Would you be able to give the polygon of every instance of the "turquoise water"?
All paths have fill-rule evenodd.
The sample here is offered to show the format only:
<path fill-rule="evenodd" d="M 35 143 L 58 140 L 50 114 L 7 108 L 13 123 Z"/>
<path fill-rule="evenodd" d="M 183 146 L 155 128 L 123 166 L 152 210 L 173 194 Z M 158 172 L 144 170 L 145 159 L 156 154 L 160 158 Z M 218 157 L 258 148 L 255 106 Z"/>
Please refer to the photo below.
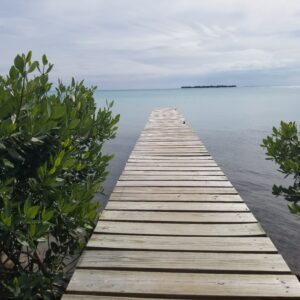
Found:
<path fill-rule="evenodd" d="M 300 87 L 242 87 L 238 88 L 214 89 L 186 89 L 152 90 L 100 91 L 95 92 L 98 104 L 102 106 L 106 99 L 115 101 L 114 112 L 122 114 L 117 138 L 106 146 L 106 151 L 116 155 L 110 166 L 110 174 L 105 184 L 107 195 L 111 192 L 143 127 L 152 109 L 156 107 L 168 106 L 175 107 L 183 114 L 188 124 L 196 131 L 211 153 L 248 205 L 278 248 L 294 272 L 300 275 L 300 262 L 298 258 L 300 247 L 300 218 L 290 214 L 287 208 L 285 200 L 272 196 L 271 191 L 273 183 L 283 183 L 283 176 L 276 170 L 276 166 L 271 162 L 265 160 L 264 150 L 260 148 L 261 139 L 270 133 L 273 125 L 278 126 L 281 120 L 288 121 L 297 121 L 300 125 Z"/>

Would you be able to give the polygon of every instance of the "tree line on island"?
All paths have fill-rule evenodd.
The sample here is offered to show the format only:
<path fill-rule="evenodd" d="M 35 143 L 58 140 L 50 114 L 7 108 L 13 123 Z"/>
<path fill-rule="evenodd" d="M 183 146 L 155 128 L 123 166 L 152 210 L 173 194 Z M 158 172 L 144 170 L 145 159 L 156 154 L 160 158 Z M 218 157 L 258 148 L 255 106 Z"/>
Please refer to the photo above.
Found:
<path fill-rule="evenodd" d="M 238 86 L 235 85 L 199 85 L 195 86 L 184 86 L 180 87 L 183 89 L 188 88 L 234 88 Z"/>

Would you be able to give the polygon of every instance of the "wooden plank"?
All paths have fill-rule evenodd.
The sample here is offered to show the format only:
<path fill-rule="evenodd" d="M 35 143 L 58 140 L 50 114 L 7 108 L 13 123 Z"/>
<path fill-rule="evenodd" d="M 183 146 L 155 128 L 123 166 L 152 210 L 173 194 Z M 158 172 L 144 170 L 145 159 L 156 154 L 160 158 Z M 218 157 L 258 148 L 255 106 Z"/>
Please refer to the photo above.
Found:
<path fill-rule="evenodd" d="M 154 251 L 144 251 L 138 250 L 134 251 L 126 250 L 104 250 L 100 251 L 94 250 L 84 252 L 76 268 L 107 269 L 116 269 L 121 270 L 132 269 L 139 270 L 184 271 L 202 272 L 215 271 L 219 272 L 258 273 L 283 273 L 287 274 L 291 273 L 280 254 L 253 254 L 221 253 L 178 252 Z"/>
<path fill-rule="evenodd" d="M 162 156 L 154 155 L 155 156 L 149 155 L 145 156 L 137 155 L 130 155 L 129 160 L 137 159 L 154 160 L 175 161 L 193 162 L 197 162 L 199 160 L 206 160 L 211 159 L 211 157 L 210 155 L 204 156 L 197 156 L 183 157 L 179 156 L 175 157 L 169 156 L 171 157 L 166 156 Z"/>
<path fill-rule="evenodd" d="M 141 151 L 155 150 L 172 151 L 170 150 L 179 151 L 206 151 L 207 153 L 207 149 L 205 147 L 201 146 L 202 147 L 196 146 L 190 146 L 192 145 L 184 146 L 167 146 L 149 145 L 136 145 L 134 148 L 135 151 Z"/>
<path fill-rule="evenodd" d="M 172 132 L 176 132 L 180 131 L 181 132 L 193 132 L 190 127 L 186 126 L 174 126 L 170 127 L 164 126 L 156 126 L 150 125 L 152 126 L 146 125 L 143 130 L 142 132 L 156 132 L 160 133 L 163 132 L 167 132 L 171 131 Z"/>
<path fill-rule="evenodd" d="M 162 160 L 165 162 L 169 162 L 174 161 L 180 163 L 181 161 L 181 163 L 185 162 L 191 165 L 193 163 L 196 165 L 203 163 L 208 162 L 216 164 L 216 163 L 212 158 L 208 152 L 204 153 L 205 152 L 201 153 L 200 152 L 196 153 L 185 153 L 182 155 L 179 153 L 173 152 L 168 155 L 168 153 L 162 152 L 154 152 L 148 151 L 150 152 L 135 151 L 137 152 L 132 152 L 131 157 L 130 155 L 129 160 L 140 159 L 147 160 L 154 162 L 158 160 Z"/>
<path fill-rule="evenodd" d="M 232 195 L 222 194 L 224 195 L 214 194 L 175 194 L 177 193 L 169 194 L 163 194 L 147 193 L 149 194 L 143 193 L 123 193 L 113 192 L 110 197 L 109 201 L 162 201 L 166 202 L 168 201 L 177 202 L 175 201 L 182 202 L 243 202 L 240 196 L 236 194 Z"/>
<path fill-rule="evenodd" d="M 141 158 L 132 158 L 128 159 L 127 163 L 167 163 L 165 162 L 172 163 L 176 163 L 181 162 L 179 163 L 184 163 L 184 162 L 188 163 L 192 162 L 188 159 L 186 160 L 178 160 L 177 157 L 174 157 L 174 159 L 167 159 L 159 158 L 161 159 L 156 159 L 152 157 L 150 158 L 143 157 Z M 214 162 L 211 156 L 201 156 L 195 162 L 203 161 L 208 162 Z"/>
<path fill-rule="evenodd" d="M 113 201 L 107 203 L 106 210 L 129 210 L 142 211 L 146 210 L 157 211 L 197 211 L 201 212 L 208 211 L 213 211 L 232 212 L 230 211 L 239 212 L 246 212 L 250 210 L 245 203 L 216 203 L 194 202 L 160 202 L 162 201 L 155 202 L 151 202 L 147 201 L 143 202 L 129 201 Z"/>
<path fill-rule="evenodd" d="M 138 139 L 139 142 L 160 141 L 177 141 L 178 139 L 178 137 L 143 137 Z M 180 140 L 185 141 L 198 141 L 198 138 L 194 137 L 196 138 L 185 137 L 181 137 Z"/>
<path fill-rule="evenodd" d="M 264 236 L 265 234 L 261 226 L 257 223 L 226 224 L 219 225 L 217 224 L 191 224 L 179 223 L 175 224 L 171 223 L 157 223 L 135 222 L 100 221 L 96 226 L 95 233 L 103 233 L 130 234 L 153 235 L 189 236 Z"/>
<path fill-rule="evenodd" d="M 145 134 L 141 134 L 139 140 L 139 141 L 143 140 L 152 139 L 156 140 L 157 139 L 172 140 L 176 139 L 185 141 L 186 140 L 198 140 L 198 139 L 197 135 L 193 134 L 181 133 L 166 133 L 158 134 L 152 133 L 149 133 Z"/>
<path fill-rule="evenodd" d="M 232 194 L 237 194 L 237 191 L 232 187 L 213 187 L 215 188 L 207 187 L 126 187 L 116 186 L 114 190 L 114 192 L 119 193 L 151 193 L 155 194 L 156 193 L 160 194 L 165 193 L 170 194 L 174 193 L 175 194 L 181 193 L 182 194 Z"/>
<path fill-rule="evenodd" d="M 81 294 L 82 295 L 71 293 L 73 294 L 65 294 L 62 296 L 62 300 L 133 300 L 133 298 L 131 297 L 113 296 L 109 296 L 105 295 L 103 296 L 99 295 L 95 295 Z M 138 297 L 134 297 L 135 300 L 166 300 L 162 298 L 156 298 L 150 297 L 152 298 L 146 297 L 148 298 Z"/>
<path fill-rule="evenodd" d="M 145 187 L 149 186 L 158 187 L 232 187 L 232 184 L 228 181 L 181 181 L 183 180 L 175 181 L 153 181 L 147 180 L 149 181 L 144 181 L 140 180 L 142 181 L 118 181 L 116 186 L 124 187 L 129 186 L 139 187 L 140 186 Z"/>
<path fill-rule="evenodd" d="M 132 153 L 136 153 L 147 152 L 158 153 L 156 152 L 163 153 L 178 153 L 182 154 L 189 153 L 207 153 L 209 152 L 205 149 L 193 148 L 174 148 L 176 147 L 169 148 L 163 147 L 165 148 L 159 147 L 146 147 L 142 146 L 144 147 L 136 147 L 134 148 Z"/>
<path fill-rule="evenodd" d="M 211 176 L 205 175 L 171 175 L 143 175 L 135 174 L 133 175 L 121 175 L 119 179 L 121 181 L 144 181 L 148 180 L 153 181 L 174 180 L 176 181 L 180 180 L 185 181 L 207 181 L 205 180 L 212 181 L 228 181 L 227 177 L 225 176 L 219 176 L 209 175 Z"/>
<path fill-rule="evenodd" d="M 196 156 L 210 156 L 208 152 L 189 152 L 191 153 L 185 152 L 186 153 L 182 152 L 167 152 L 159 151 L 161 152 L 156 152 L 149 150 L 151 151 L 134 151 L 133 150 L 132 155 L 141 155 L 139 156 L 147 155 L 156 156 L 154 155 L 163 156 L 168 156 L 172 157 L 177 156 L 185 157 Z"/>
<path fill-rule="evenodd" d="M 154 146 L 152 145 L 163 146 L 184 146 L 201 147 L 201 146 L 205 147 L 203 143 L 198 140 L 199 141 L 174 141 L 168 142 L 164 141 L 158 142 L 139 142 L 139 141 L 135 144 L 137 145 Z"/>
<path fill-rule="evenodd" d="M 190 132 L 192 131 L 182 132 L 178 131 L 168 132 L 160 132 L 156 131 L 150 132 L 152 131 L 143 131 L 140 135 L 140 137 L 170 137 L 181 137 L 198 138 L 197 134 Z"/>
<path fill-rule="evenodd" d="M 90 292 L 102 294 L 134 296 L 165 296 L 172 297 L 180 296 L 189 298 L 194 297 L 220 296 L 241 297 L 277 297 L 286 297 L 298 299 L 300 294 L 299 283 L 295 276 L 290 275 L 256 274 L 225 274 L 189 273 L 152 272 L 134 271 L 103 270 L 100 272 L 96 270 L 77 269 L 74 274 L 68 288 L 69 292 Z"/>
<path fill-rule="evenodd" d="M 203 143 L 195 141 L 190 142 L 184 141 L 180 143 L 176 142 L 142 142 L 138 141 L 135 145 L 135 147 L 143 147 L 162 148 L 183 148 L 181 149 L 191 148 L 206 149 L 205 145 Z"/>
<path fill-rule="evenodd" d="M 156 222 L 160 222 L 193 223 L 246 223 L 257 222 L 252 213 L 233 213 L 229 212 L 225 213 L 208 212 L 210 213 L 196 212 L 177 212 L 145 211 L 106 210 L 101 213 L 100 220 L 113 221 L 133 221 Z"/>
<path fill-rule="evenodd" d="M 168 166 L 163 167 L 151 166 L 139 166 L 128 164 L 127 163 L 124 169 L 124 170 L 129 171 L 129 170 L 144 171 L 203 171 L 214 171 L 214 170 L 218 171 L 222 170 L 218 167 L 204 166 L 196 166 L 198 167 L 192 166 L 185 167 L 183 166 Z"/>
<path fill-rule="evenodd" d="M 200 237 L 194 236 L 190 237 L 186 236 L 162 236 L 140 235 L 129 235 L 107 234 L 98 234 L 94 233 L 91 237 L 87 245 L 87 249 L 116 249 L 157 250 L 189 252 L 190 251 L 215 252 L 250 253 L 277 253 L 277 250 L 269 238 L 265 237 Z"/>
<path fill-rule="evenodd" d="M 128 162 L 126 165 L 126 167 L 217 167 L 217 165 L 214 161 L 210 160 L 206 160 L 202 161 L 199 161 L 194 163 L 182 162 L 181 161 L 175 162 L 168 162 L 170 161 L 162 162 L 155 162 L 153 161 L 140 163 L 138 162 Z"/>
<path fill-rule="evenodd" d="M 224 176 L 224 173 L 221 171 L 123 171 L 122 175 L 136 175 L 143 176 L 147 175 L 152 176 L 198 176 Z"/>

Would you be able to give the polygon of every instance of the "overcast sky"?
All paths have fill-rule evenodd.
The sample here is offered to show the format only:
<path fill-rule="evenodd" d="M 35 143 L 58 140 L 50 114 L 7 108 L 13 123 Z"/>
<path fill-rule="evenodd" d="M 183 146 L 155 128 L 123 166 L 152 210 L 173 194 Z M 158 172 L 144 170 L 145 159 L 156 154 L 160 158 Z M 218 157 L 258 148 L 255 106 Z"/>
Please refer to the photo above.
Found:
<path fill-rule="evenodd" d="M 39 58 L 44 52 L 55 65 L 52 78 L 59 77 L 66 81 L 73 76 L 79 79 L 85 78 L 88 83 L 97 85 L 103 89 L 144 88 L 169 88 L 195 84 L 281 85 L 300 85 L 300 0 L 274 0 L 270 1 L 254 0 L 85 0 L 0 0 L 0 73 L 5 74 L 16 53 L 32 50 L 35 58 Z"/>

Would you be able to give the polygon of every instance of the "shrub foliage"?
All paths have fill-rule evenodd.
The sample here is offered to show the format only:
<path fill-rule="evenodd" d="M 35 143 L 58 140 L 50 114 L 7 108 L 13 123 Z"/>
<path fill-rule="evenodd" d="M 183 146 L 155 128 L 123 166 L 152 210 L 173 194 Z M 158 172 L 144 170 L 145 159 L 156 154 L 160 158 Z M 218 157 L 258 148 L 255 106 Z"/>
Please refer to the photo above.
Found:
<path fill-rule="evenodd" d="M 286 200 L 290 202 L 288 206 L 291 212 L 295 214 L 300 214 L 300 206 L 298 203 L 300 200 L 300 138 L 296 123 L 292 122 L 286 123 L 282 121 L 279 128 L 273 127 L 272 135 L 263 139 L 262 147 L 267 150 L 266 154 L 269 159 L 275 161 L 279 167 L 279 171 L 286 175 L 284 177 L 293 177 L 293 184 L 286 187 L 274 185 L 273 188 L 273 194 L 277 196 L 284 196 Z"/>
<path fill-rule="evenodd" d="M 0 78 L 0 235 L 0 290 L 1 298 L 21 299 L 52 299 L 58 296 L 66 279 L 65 270 L 68 259 L 80 251 L 84 247 L 94 225 L 98 204 L 92 199 L 96 191 L 102 191 L 101 184 L 107 175 L 106 168 L 112 157 L 101 153 L 103 143 L 115 136 L 119 116 L 113 116 L 111 111 L 112 103 L 108 103 L 104 108 L 97 109 L 93 95 L 96 87 L 88 88 L 81 82 L 76 82 L 73 78 L 70 86 L 65 86 L 60 80 L 54 92 L 48 76 L 53 66 L 44 54 L 41 62 L 33 61 L 31 51 L 26 55 L 17 55 L 8 75 Z"/>

